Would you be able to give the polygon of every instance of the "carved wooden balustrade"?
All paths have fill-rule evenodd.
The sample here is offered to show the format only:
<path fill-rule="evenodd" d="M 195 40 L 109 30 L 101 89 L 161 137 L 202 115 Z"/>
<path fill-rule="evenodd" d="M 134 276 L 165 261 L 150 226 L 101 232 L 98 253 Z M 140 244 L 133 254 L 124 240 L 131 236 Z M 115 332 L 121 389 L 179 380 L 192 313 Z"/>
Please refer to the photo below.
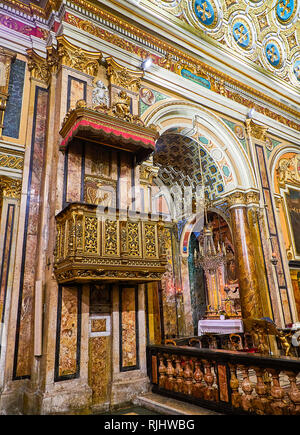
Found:
<path fill-rule="evenodd" d="M 101 281 L 111 282 L 120 281 L 130 281 L 141 282 L 158 281 L 166 270 L 165 237 L 165 225 L 161 217 L 135 212 L 128 212 L 114 209 L 110 210 L 95 205 L 79 203 L 71 203 L 56 216 L 57 233 L 54 269 L 56 277 L 59 283 Z"/>
<path fill-rule="evenodd" d="M 148 375 L 151 381 L 153 392 L 186 401 L 224 413 L 272 415 L 300 415 L 300 359 L 293 357 L 284 357 L 264 356 L 256 354 L 245 354 L 235 351 L 215 350 L 190 348 L 182 346 L 168 346 L 149 345 L 147 351 Z"/>

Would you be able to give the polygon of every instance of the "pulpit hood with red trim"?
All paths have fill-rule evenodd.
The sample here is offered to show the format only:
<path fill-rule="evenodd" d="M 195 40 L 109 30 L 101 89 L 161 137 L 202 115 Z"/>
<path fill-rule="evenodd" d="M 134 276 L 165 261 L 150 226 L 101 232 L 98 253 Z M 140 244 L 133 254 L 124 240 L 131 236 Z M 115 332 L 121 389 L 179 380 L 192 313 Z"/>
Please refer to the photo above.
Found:
<path fill-rule="evenodd" d="M 90 141 L 125 150 L 135 154 L 137 159 L 137 163 L 147 159 L 154 150 L 155 146 L 155 142 L 158 137 L 157 131 L 153 128 L 145 127 L 140 119 L 135 119 L 131 122 L 108 114 L 97 110 L 84 107 L 73 109 L 64 119 L 60 134 L 62 138 L 60 145 L 60 150 L 66 150 L 75 138 Z"/>

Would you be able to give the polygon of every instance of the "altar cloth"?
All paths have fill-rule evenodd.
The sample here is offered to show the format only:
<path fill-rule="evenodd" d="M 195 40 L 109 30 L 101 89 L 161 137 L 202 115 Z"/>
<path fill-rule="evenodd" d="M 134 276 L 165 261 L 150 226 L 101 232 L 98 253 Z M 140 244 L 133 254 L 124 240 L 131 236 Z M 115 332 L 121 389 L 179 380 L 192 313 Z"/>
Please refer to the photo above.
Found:
<path fill-rule="evenodd" d="M 240 333 L 244 332 L 243 323 L 241 319 L 230 319 L 224 320 L 215 319 L 211 320 L 199 320 L 198 325 L 198 335 L 200 336 L 206 333 L 217 333 L 221 334 Z"/>

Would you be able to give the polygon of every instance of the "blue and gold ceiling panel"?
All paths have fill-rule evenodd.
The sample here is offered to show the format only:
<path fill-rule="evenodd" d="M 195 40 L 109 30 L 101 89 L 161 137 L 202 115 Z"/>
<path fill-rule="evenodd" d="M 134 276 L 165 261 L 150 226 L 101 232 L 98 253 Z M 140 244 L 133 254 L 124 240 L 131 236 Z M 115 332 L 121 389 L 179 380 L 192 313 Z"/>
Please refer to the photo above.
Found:
<path fill-rule="evenodd" d="M 300 0 L 172 0 L 148 0 L 161 9 L 176 17 L 183 22 L 183 26 L 186 30 L 190 26 L 191 31 L 196 32 L 202 38 L 209 42 L 210 38 L 213 45 L 221 44 L 223 48 L 227 47 L 230 53 L 235 55 L 238 59 L 252 61 L 255 69 L 259 66 L 261 71 L 265 70 L 288 82 L 292 81 L 294 85 L 299 86 L 297 63 L 300 58 L 300 28 L 299 24 L 300 12 Z"/>

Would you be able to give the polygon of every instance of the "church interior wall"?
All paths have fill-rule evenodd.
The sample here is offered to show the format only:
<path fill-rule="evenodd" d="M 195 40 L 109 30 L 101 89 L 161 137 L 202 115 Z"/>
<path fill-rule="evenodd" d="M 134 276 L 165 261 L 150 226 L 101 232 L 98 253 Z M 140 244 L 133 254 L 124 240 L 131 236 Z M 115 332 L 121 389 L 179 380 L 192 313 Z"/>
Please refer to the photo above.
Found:
<path fill-rule="evenodd" d="M 93 92 L 99 79 L 108 87 L 105 62 L 101 61 L 95 74 L 90 71 L 62 64 L 45 78 L 40 71 L 32 67 L 31 61 L 20 45 L 11 70 L 9 82 L 11 97 L 5 112 L 3 132 L 0 141 L 0 179 L 19 181 L 13 192 L 1 194 L 0 247 L 0 320 L 4 325 L 0 358 L 0 413 L 79 413 L 102 412 L 129 402 L 138 392 L 143 393 L 149 389 L 146 360 L 146 344 L 160 344 L 164 339 L 195 335 L 197 320 L 193 311 L 195 295 L 191 289 L 191 281 L 197 281 L 191 270 L 191 255 L 181 253 L 182 246 L 171 223 L 166 225 L 166 245 L 167 271 L 161 282 L 106 284 L 96 289 L 103 297 L 100 303 L 93 299 L 93 285 L 89 283 L 67 285 L 58 283 L 53 272 L 53 258 L 56 230 L 55 216 L 69 203 L 80 202 L 104 205 L 140 212 L 159 211 L 167 215 L 168 203 L 156 197 L 159 187 L 143 178 L 140 167 L 130 153 L 78 138 L 64 153 L 58 149 L 61 139 L 59 132 L 66 115 L 75 108 L 78 100 L 85 100 L 88 107 L 92 106 Z M 226 194 L 240 189 L 243 194 L 253 189 L 260 192 L 260 200 L 254 206 L 247 204 L 245 214 L 251 240 L 259 241 L 253 248 L 257 276 L 260 283 L 259 296 L 264 316 L 269 317 L 282 327 L 297 321 L 300 317 L 300 268 L 289 264 L 300 260 L 291 247 L 293 234 L 284 195 L 286 191 L 279 186 L 277 168 L 281 159 L 295 157 L 299 145 L 295 142 L 299 129 L 295 127 L 294 116 L 278 114 L 279 108 L 274 106 L 274 119 L 257 111 L 255 121 L 266 121 L 267 132 L 258 139 L 248 130 L 245 121 L 252 103 L 249 97 L 238 98 L 217 88 L 218 79 L 209 90 L 166 68 L 167 60 L 152 49 L 156 70 L 144 73 L 141 83 L 141 92 L 132 94 L 132 108 L 149 125 L 153 120 L 161 133 L 172 127 L 192 127 L 192 116 L 198 112 L 202 117 L 201 135 L 210 137 L 212 147 L 205 149 L 209 152 L 221 150 L 224 160 L 221 166 L 231 171 L 232 177 L 225 187 Z M 62 32 L 85 49 L 102 52 L 104 59 L 109 56 L 130 70 L 137 70 L 141 58 L 148 52 L 115 33 L 114 37 L 106 30 L 97 34 L 94 20 L 86 21 L 67 12 L 63 18 Z M 36 51 L 46 56 L 45 46 L 51 39 L 42 39 Z M 37 303 L 40 290 L 43 302 L 40 312 Z M 273 254 L 277 257 L 276 268 L 269 262 Z M 299 192 L 299 173 L 298 178 L 291 186 Z M 281 200 L 278 209 L 276 198 Z M 284 133 L 280 133 L 281 121 Z"/>

